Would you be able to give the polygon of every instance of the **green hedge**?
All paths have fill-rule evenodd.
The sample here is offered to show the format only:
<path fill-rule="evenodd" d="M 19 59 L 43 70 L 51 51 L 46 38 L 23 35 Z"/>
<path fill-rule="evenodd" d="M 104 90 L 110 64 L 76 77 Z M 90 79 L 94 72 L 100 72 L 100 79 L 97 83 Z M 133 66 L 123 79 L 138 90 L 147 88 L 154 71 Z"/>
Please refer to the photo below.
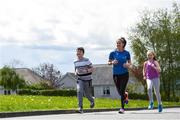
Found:
<path fill-rule="evenodd" d="M 144 94 L 130 93 L 128 93 L 129 99 L 136 99 L 147 100 L 148 99 L 148 95 Z"/>
<path fill-rule="evenodd" d="M 139 99 L 144 100 L 148 100 L 149 99 L 147 94 L 142 94 L 132 93 L 128 93 L 129 95 L 129 99 L 137 99 L 135 100 Z M 168 101 L 179 102 L 180 101 L 180 97 L 177 96 L 173 97 L 169 100 L 167 100 L 165 96 L 161 95 L 161 99 L 164 101 Z M 154 93 L 153 95 L 153 99 L 156 100 L 156 97 Z"/>
<path fill-rule="evenodd" d="M 39 90 L 25 89 L 21 89 L 23 90 L 18 90 L 18 94 L 21 95 L 37 95 L 52 96 L 76 96 L 77 94 L 76 90 Z"/>

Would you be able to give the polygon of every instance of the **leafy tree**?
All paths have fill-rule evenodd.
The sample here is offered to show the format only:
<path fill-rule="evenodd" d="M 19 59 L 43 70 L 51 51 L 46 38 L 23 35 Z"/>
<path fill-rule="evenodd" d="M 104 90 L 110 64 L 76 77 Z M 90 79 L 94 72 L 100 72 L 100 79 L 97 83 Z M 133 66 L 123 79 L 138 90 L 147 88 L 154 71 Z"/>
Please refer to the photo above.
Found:
<path fill-rule="evenodd" d="M 53 64 L 43 63 L 44 64 L 40 64 L 37 68 L 35 68 L 32 70 L 43 78 L 43 79 L 48 80 L 49 84 L 49 87 L 52 88 L 57 88 L 61 86 L 60 80 L 62 75 L 61 73 Z"/>
<path fill-rule="evenodd" d="M 14 69 L 7 66 L 4 66 L 0 71 L 0 85 L 4 87 L 5 90 L 16 90 L 25 86 L 25 81 L 22 77 L 21 79 L 18 74 L 17 75 Z"/>
<path fill-rule="evenodd" d="M 129 37 L 131 41 L 131 46 L 134 53 L 136 62 L 135 65 L 141 67 L 146 59 L 146 51 L 150 49 L 155 51 L 157 56 L 158 61 L 160 62 L 161 72 L 162 95 L 168 100 L 170 100 L 170 98 L 175 96 L 176 84 L 177 81 L 180 80 L 179 70 L 180 68 L 180 15 L 180 5 L 176 3 L 174 3 L 172 9 L 172 11 L 168 11 L 167 9 L 162 9 L 155 11 L 144 11 L 142 16 L 140 20 L 132 30 Z"/>

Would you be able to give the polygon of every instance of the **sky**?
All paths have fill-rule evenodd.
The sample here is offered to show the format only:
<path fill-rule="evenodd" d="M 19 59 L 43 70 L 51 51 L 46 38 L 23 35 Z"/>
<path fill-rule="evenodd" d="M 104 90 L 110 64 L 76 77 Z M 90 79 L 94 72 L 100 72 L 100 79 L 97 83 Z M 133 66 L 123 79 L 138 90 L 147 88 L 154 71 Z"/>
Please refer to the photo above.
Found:
<path fill-rule="evenodd" d="M 116 46 L 115 42 L 121 36 L 125 37 L 128 43 L 125 49 L 132 53 L 130 46 L 130 42 L 128 39 L 128 33 L 133 26 L 137 23 L 143 10 L 170 9 L 173 2 L 180 3 L 180 0 L 0 0 L 0 69 L 5 65 L 10 65 L 14 63 L 17 63 L 15 67 L 21 67 L 34 68 L 43 63 L 53 64 L 64 74 L 67 72 L 74 72 L 74 68 L 73 61 L 76 60 L 76 47 L 85 47 L 85 57 L 89 58 L 93 64 L 107 64 L 109 53 L 114 50 Z"/>

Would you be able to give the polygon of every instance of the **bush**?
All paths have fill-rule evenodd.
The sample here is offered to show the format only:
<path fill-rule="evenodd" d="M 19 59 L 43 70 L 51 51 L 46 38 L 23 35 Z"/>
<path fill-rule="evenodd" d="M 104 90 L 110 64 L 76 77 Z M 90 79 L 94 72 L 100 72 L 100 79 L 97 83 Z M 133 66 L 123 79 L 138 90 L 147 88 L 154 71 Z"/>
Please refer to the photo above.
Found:
<path fill-rule="evenodd" d="M 77 94 L 76 90 L 36 90 L 24 89 L 20 89 L 22 90 L 18 90 L 18 94 L 21 95 L 36 95 L 51 96 L 76 96 Z"/>
<path fill-rule="evenodd" d="M 54 89 L 48 85 L 47 81 L 42 81 L 39 83 L 25 86 L 24 90 L 25 89 L 29 89 L 36 90 L 45 90 Z"/>
<path fill-rule="evenodd" d="M 147 100 L 148 99 L 148 95 L 144 94 L 130 93 L 128 93 L 129 97 L 129 99 L 136 99 Z"/>

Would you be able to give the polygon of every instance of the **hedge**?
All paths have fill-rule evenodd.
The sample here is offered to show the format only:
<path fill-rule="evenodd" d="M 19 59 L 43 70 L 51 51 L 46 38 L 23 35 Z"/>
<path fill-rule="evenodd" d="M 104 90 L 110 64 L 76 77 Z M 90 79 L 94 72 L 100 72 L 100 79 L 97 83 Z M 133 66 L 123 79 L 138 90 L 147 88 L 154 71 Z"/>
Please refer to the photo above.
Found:
<path fill-rule="evenodd" d="M 142 94 L 132 93 L 128 93 L 129 99 L 136 99 L 147 100 L 148 99 L 148 95 L 146 94 Z"/>
<path fill-rule="evenodd" d="M 16 94 L 23 95 L 37 95 L 52 96 L 76 96 L 77 94 L 76 90 L 38 90 L 26 89 L 22 89 L 17 91 L 19 92 Z"/>

